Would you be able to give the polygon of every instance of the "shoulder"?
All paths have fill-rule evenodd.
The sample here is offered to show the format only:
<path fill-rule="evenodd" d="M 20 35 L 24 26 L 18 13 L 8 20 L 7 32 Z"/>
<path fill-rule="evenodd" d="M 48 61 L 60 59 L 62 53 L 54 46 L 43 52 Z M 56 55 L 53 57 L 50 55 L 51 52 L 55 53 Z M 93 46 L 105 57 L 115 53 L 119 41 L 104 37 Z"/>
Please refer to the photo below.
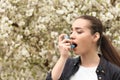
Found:
<path fill-rule="evenodd" d="M 120 77 L 120 67 L 119 67 L 116 65 L 108 61 L 108 65 L 109 69 L 110 70 L 115 74 L 119 74 Z"/>
<path fill-rule="evenodd" d="M 100 61 L 99 66 L 107 70 L 112 70 L 112 72 L 120 72 L 120 67 L 119 67 L 116 65 L 112 63 L 106 59 L 102 56 L 100 56 Z"/>
<path fill-rule="evenodd" d="M 111 74 L 112 79 L 116 80 L 120 80 L 120 67 L 119 67 L 116 65 L 110 62 L 108 62 L 109 72 L 110 76 Z"/>
<path fill-rule="evenodd" d="M 118 66 L 114 64 L 109 61 L 105 60 L 106 64 L 105 68 L 107 73 L 105 73 L 109 75 L 109 78 L 110 76 L 112 80 L 120 80 L 120 67 L 118 67 Z"/>
<path fill-rule="evenodd" d="M 110 62 L 108 62 L 108 67 L 109 65 L 110 69 L 116 72 L 120 72 L 120 67 L 119 67 L 116 65 Z"/>
<path fill-rule="evenodd" d="M 107 60 L 103 57 L 99 58 L 101 59 L 100 62 L 100 63 L 98 67 L 99 70 L 101 70 L 101 69 L 104 70 L 105 75 L 106 73 L 106 78 L 108 78 L 114 80 L 120 80 L 120 67 L 119 67 L 116 65 Z M 101 72 L 102 72 L 103 71 L 101 71 Z"/>
<path fill-rule="evenodd" d="M 104 58 L 103 57 L 101 62 L 102 62 L 102 65 L 104 65 L 106 69 L 109 69 L 110 71 L 112 71 L 112 72 L 120 72 L 120 67 L 118 67 L 118 66 L 112 63 Z M 103 61 L 103 62 L 102 61 Z"/>

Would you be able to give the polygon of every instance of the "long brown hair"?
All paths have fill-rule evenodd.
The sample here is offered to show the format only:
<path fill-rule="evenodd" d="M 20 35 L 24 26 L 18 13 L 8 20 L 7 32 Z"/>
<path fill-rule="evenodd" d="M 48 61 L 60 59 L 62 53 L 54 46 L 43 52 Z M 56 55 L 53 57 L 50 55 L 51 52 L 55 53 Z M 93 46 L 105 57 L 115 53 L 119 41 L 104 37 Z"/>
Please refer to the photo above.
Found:
<path fill-rule="evenodd" d="M 86 15 L 82 16 L 81 16 L 76 19 L 79 19 L 80 18 L 88 20 L 91 22 L 92 26 L 90 26 L 91 32 L 93 34 L 97 32 L 99 32 L 100 36 L 100 37 L 97 43 L 97 46 L 99 46 L 102 54 L 104 58 L 111 62 L 112 63 L 120 67 L 120 56 L 113 45 L 112 44 L 111 42 L 106 35 L 103 34 L 104 30 L 104 28 L 101 21 L 95 17 Z"/>

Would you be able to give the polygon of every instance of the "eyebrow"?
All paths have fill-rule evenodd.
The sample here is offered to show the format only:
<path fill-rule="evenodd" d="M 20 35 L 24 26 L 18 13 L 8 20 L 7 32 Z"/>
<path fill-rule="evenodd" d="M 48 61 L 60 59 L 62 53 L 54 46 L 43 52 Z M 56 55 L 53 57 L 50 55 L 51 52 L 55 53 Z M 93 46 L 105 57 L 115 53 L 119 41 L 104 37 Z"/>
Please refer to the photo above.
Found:
<path fill-rule="evenodd" d="M 84 29 L 80 27 L 79 27 L 75 27 L 75 30 Z M 70 29 L 73 30 L 73 28 Z"/>

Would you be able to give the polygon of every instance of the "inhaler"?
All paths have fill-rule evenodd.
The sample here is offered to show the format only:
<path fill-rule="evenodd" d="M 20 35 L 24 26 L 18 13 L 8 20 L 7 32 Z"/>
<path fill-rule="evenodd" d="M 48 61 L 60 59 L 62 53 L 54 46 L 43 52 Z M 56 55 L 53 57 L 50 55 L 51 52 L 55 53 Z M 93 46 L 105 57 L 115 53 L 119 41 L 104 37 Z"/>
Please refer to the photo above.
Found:
<path fill-rule="evenodd" d="M 71 49 L 75 48 L 77 46 L 75 44 L 71 44 Z M 69 39 L 71 38 L 67 35 L 65 35 L 64 37 L 65 39 Z"/>

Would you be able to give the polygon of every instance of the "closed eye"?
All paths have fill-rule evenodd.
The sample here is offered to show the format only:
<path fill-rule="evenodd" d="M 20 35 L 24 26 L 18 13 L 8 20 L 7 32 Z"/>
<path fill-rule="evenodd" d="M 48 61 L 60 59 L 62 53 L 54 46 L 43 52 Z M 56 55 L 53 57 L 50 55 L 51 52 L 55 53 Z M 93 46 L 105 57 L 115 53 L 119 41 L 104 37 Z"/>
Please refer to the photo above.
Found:
<path fill-rule="evenodd" d="M 83 33 L 83 31 L 75 31 L 79 34 Z M 72 34 L 74 32 L 72 31 L 69 33 Z"/>
<path fill-rule="evenodd" d="M 77 31 L 78 35 L 79 34 L 83 33 L 83 31 Z"/>

